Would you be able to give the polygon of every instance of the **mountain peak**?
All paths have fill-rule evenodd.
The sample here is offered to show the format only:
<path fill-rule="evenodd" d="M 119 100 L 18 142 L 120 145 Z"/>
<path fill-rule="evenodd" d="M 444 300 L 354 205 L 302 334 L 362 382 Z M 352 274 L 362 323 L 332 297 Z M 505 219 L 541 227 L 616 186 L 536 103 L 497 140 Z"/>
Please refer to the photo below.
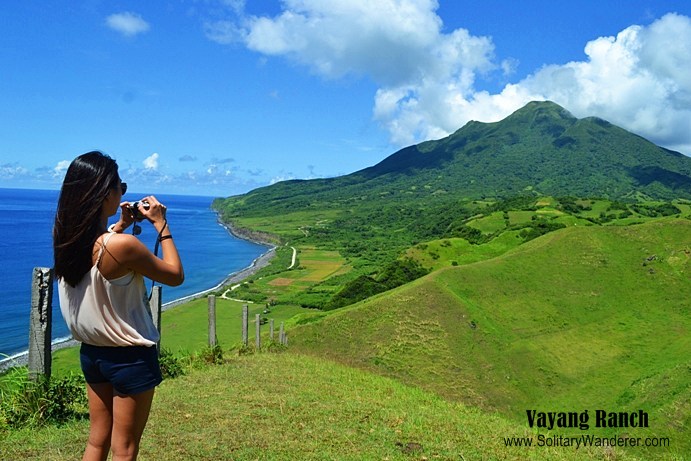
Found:
<path fill-rule="evenodd" d="M 384 182 L 400 181 L 421 184 L 432 190 L 461 191 L 464 197 L 501 196 L 506 197 L 528 191 L 548 195 L 606 196 L 618 199 L 636 190 L 659 198 L 691 197 L 691 159 L 665 150 L 641 137 L 596 117 L 577 118 L 561 106 L 551 101 L 532 101 L 501 121 L 490 123 L 470 122 L 448 137 L 404 148 L 375 165 L 352 174 L 371 181 L 378 177 Z"/>
<path fill-rule="evenodd" d="M 561 106 L 551 101 L 533 101 L 514 112 L 501 122 L 517 123 L 521 125 L 533 126 L 540 126 L 548 124 L 556 124 L 560 126 L 566 127 L 575 123 L 578 119 Z"/>
<path fill-rule="evenodd" d="M 524 106 L 513 113 L 527 112 L 534 111 L 551 111 L 557 113 L 565 117 L 575 118 L 567 110 L 558 104 L 554 102 L 549 100 L 545 100 L 539 101 L 535 100 L 528 103 Z"/>

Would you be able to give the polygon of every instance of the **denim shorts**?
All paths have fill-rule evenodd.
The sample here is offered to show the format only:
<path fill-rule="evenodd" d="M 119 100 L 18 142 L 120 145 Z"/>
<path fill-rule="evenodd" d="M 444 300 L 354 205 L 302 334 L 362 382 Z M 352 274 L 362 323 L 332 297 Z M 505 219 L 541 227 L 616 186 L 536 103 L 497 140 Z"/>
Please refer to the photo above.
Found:
<path fill-rule="evenodd" d="M 80 358 L 81 366 L 86 382 L 90 384 L 111 383 L 115 391 L 123 395 L 134 395 L 153 388 L 162 382 L 162 377 L 159 364 L 157 347 L 153 346 L 106 347 L 89 345 L 82 343 L 80 351 Z"/>

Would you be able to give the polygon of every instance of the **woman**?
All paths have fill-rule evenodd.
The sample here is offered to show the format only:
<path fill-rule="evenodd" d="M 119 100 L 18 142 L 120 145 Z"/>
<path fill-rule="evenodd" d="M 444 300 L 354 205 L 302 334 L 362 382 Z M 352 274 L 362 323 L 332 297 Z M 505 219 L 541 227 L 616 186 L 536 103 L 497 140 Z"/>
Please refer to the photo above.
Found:
<path fill-rule="evenodd" d="M 83 460 L 105 460 L 112 448 L 113 460 L 136 460 L 140 440 L 149 415 L 155 388 L 161 381 L 156 344 L 160 336 L 152 322 L 143 276 L 168 285 L 177 286 L 184 281 L 183 267 L 166 219 L 166 208 L 153 196 L 146 197 L 147 208 L 140 204 L 137 211 L 156 228 L 163 255 L 162 259 L 155 256 L 135 236 L 122 233 L 136 220 L 128 202 L 120 202 L 127 185 L 120 180 L 116 161 L 99 152 L 90 152 L 76 158 L 68 168 L 60 194 L 53 233 L 55 267 L 62 314 L 74 338 L 82 343 L 80 354 L 81 367 L 86 380 L 91 427 Z M 119 222 L 107 228 L 108 218 L 116 213 L 119 207 L 121 211 Z"/>

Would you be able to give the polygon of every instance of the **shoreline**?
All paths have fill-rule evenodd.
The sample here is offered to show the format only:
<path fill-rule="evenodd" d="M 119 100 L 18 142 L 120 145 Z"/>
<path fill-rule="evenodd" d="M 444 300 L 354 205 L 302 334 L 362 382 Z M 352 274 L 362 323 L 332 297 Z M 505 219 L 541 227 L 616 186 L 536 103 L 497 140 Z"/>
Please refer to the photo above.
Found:
<path fill-rule="evenodd" d="M 247 267 L 229 274 L 219 283 L 213 287 L 166 303 L 162 305 L 162 312 L 174 307 L 199 298 L 219 289 L 225 285 L 237 283 L 253 275 L 261 269 L 267 266 L 272 258 L 275 256 L 276 246 L 271 243 L 254 238 L 253 239 L 251 234 L 243 235 L 235 230 L 231 225 L 227 224 L 222 221 L 218 212 L 214 210 L 217 216 L 217 223 L 225 229 L 232 236 L 240 240 L 244 240 L 258 245 L 268 247 L 267 251 L 263 253 L 252 261 Z"/>
<path fill-rule="evenodd" d="M 222 222 L 217 211 L 218 220 L 218 224 L 225 228 L 229 234 L 238 239 L 248 241 L 260 245 L 268 247 L 268 250 L 253 260 L 250 265 L 240 270 L 230 273 L 219 283 L 214 287 L 164 303 L 161 309 L 162 312 L 194 300 L 205 296 L 217 290 L 226 285 L 239 283 L 255 274 L 261 269 L 267 266 L 272 258 L 275 256 L 276 246 L 268 242 L 250 238 L 249 235 L 241 235 L 233 230 L 232 226 Z M 0 373 L 1 373 L 11 368 L 24 366 L 28 364 L 28 350 L 0 359 Z M 71 338 L 58 338 L 51 343 L 51 353 L 58 350 L 79 345 L 81 343 Z"/>

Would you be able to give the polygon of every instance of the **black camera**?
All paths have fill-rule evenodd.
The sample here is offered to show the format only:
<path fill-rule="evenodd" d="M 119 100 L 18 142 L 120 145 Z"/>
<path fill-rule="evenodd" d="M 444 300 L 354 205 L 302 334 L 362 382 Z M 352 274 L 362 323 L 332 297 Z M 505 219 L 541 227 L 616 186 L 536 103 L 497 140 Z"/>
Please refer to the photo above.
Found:
<path fill-rule="evenodd" d="M 143 220 L 144 218 L 143 214 L 139 210 L 140 203 L 144 209 L 147 210 L 151 207 L 147 201 L 141 200 L 143 201 L 139 201 L 131 202 L 128 206 L 129 210 L 130 209 L 135 220 Z"/>

